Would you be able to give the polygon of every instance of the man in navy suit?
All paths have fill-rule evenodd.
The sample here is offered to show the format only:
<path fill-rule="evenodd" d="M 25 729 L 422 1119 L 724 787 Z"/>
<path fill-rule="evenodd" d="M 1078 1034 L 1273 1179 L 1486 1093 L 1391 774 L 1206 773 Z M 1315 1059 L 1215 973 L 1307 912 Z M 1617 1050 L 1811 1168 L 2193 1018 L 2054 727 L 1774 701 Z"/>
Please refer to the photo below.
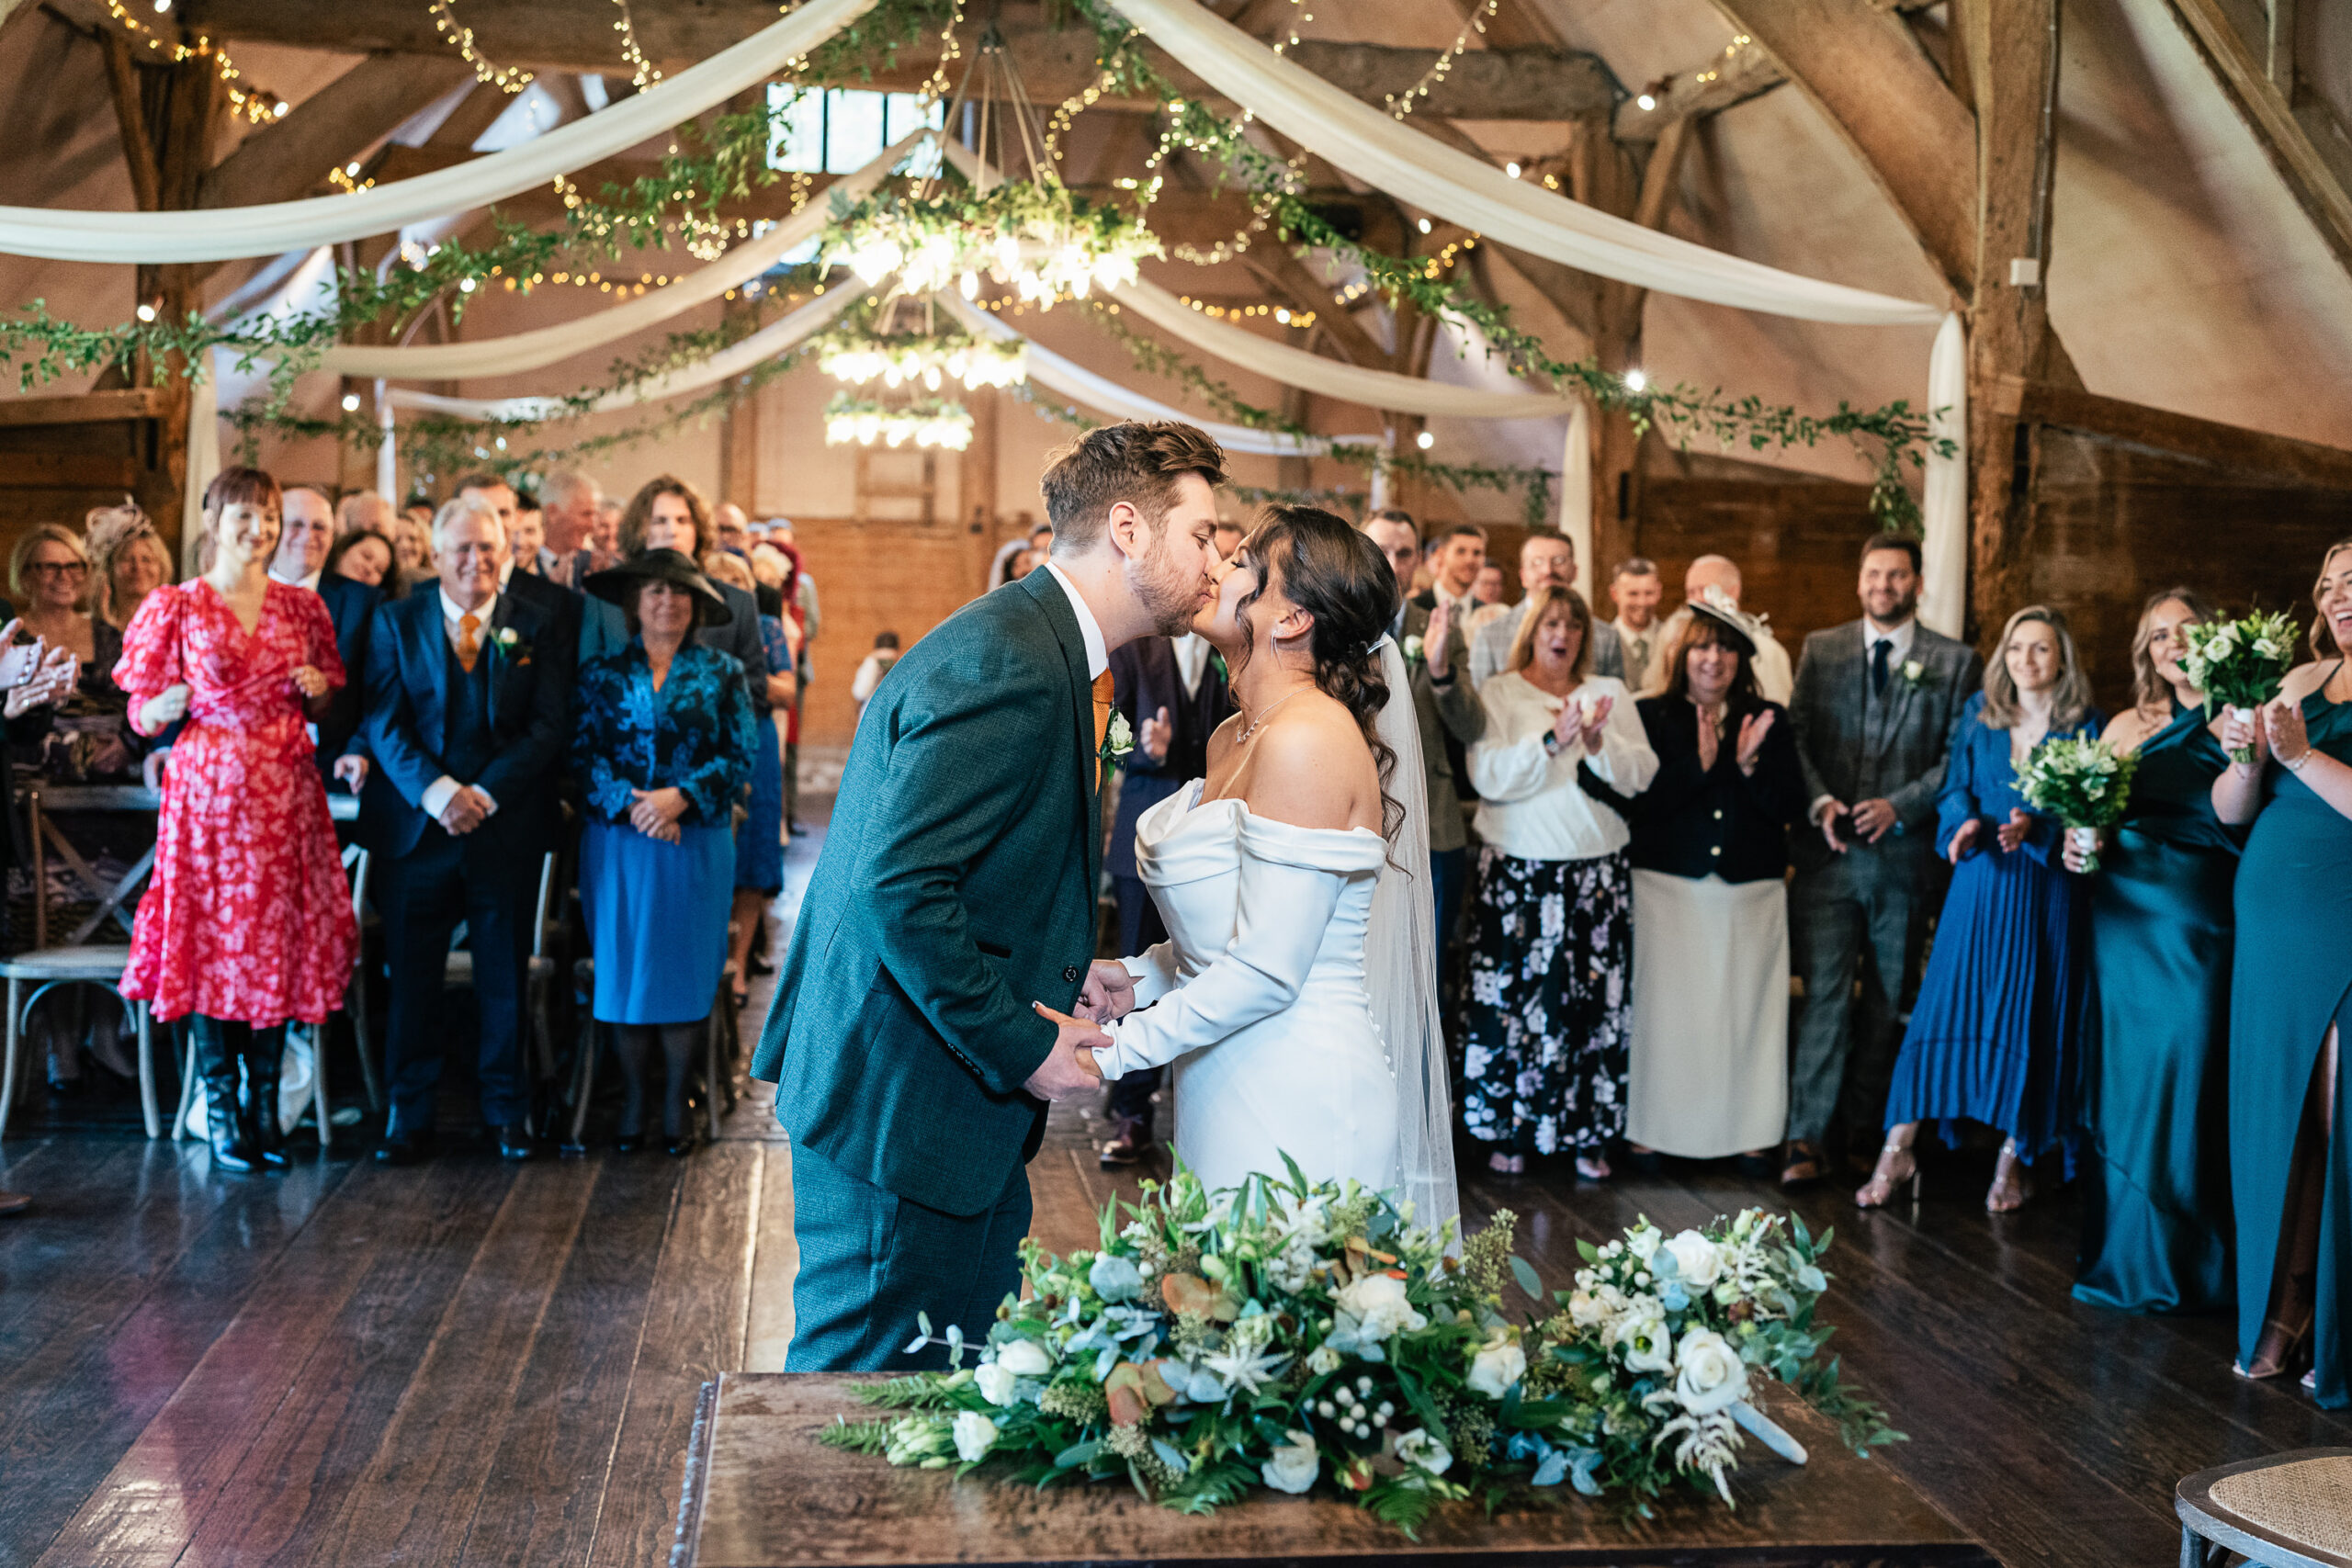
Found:
<path fill-rule="evenodd" d="M 517 520 L 522 514 L 522 502 L 511 484 L 492 474 L 479 473 L 459 479 L 455 494 L 458 499 L 473 502 L 495 513 L 500 524 L 505 551 L 497 585 L 497 592 L 537 603 L 564 621 L 577 640 L 584 602 L 577 582 L 565 583 L 551 577 L 517 570 L 512 546 Z"/>
<path fill-rule="evenodd" d="M 432 548 L 439 583 L 379 608 L 367 662 L 365 740 L 376 764 L 363 793 L 358 835 L 378 860 L 378 906 L 384 918 L 391 990 L 387 1069 L 392 1104 L 387 1139 L 376 1154 L 386 1164 L 407 1165 L 429 1156 L 444 1045 L 444 976 L 455 926 L 462 919 L 469 930 L 480 1022 L 479 1085 L 481 1111 L 506 1158 L 532 1157 L 521 1056 L 537 867 L 553 835 L 554 783 L 566 750 L 576 660 L 576 626 L 538 598 L 499 590 L 506 544 L 494 510 L 462 495 L 435 515 Z"/>
<path fill-rule="evenodd" d="M 334 777 L 364 778 L 367 764 L 363 747 L 346 762 L 344 755 L 360 728 L 363 708 L 362 682 L 374 613 L 382 596 L 379 590 L 322 570 L 334 536 L 334 508 L 323 491 L 300 483 L 283 490 L 281 536 L 269 572 L 277 581 L 317 592 L 324 602 L 335 632 L 338 652 L 346 671 L 346 683 L 335 693 L 327 715 L 317 722 L 316 764 L 331 784 Z"/>

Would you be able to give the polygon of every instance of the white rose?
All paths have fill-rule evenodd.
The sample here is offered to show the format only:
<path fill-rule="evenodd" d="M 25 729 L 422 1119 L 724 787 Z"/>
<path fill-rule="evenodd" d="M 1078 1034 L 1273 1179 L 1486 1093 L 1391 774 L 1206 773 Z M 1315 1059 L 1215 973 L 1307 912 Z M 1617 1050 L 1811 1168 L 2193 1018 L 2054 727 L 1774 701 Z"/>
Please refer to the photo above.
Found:
<path fill-rule="evenodd" d="M 1029 1377 L 1044 1376 L 1051 1371 L 1051 1361 L 1046 1351 L 1033 1340 L 1026 1338 L 1013 1338 L 999 1348 L 996 1363 L 1017 1376 Z"/>
<path fill-rule="evenodd" d="M 998 1435 L 999 1427 L 989 1416 L 974 1411 L 962 1411 L 955 1417 L 951 1430 L 954 1442 L 959 1457 L 967 1462 L 977 1462 L 989 1452 Z"/>
<path fill-rule="evenodd" d="M 1408 661 L 1422 659 L 1424 650 L 1424 641 L 1420 636 L 1413 636 L 1406 638 L 1402 649 L 1403 655 Z"/>
<path fill-rule="evenodd" d="M 1664 1250 L 1675 1258 L 1680 1280 L 1693 1291 L 1703 1291 L 1712 1287 L 1721 1274 L 1723 1260 L 1721 1249 L 1696 1230 L 1686 1229 L 1664 1244 Z"/>
<path fill-rule="evenodd" d="M 1308 1356 L 1306 1364 L 1310 1373 L 1319 1376 L 1326 1375 L 1338 1370 L 1341 1364 L 1341 1357 L 1338 1351 L 1327 1345 L 1318 1347 Z"/>
<path fill-rule="evenodd" d="M 1013 1388 L 1017 1380 L 1013 1372 L 1000 1361 L 981 1365 L 975 1370 L 975 1382 L 982 1393 L 992 1404 L 1002 1406 L 1013 1403 Z"/>
<path fill-rule="evenodd" d="M 1673 1345 L 1661 1305 L 1654 1297 L 1636 1298 L 1612 1331 L 1615 1343 L 1624 1350 L 1626 1369 L 1635 1373 L 1669 1371 L 1673 1365 Z"/>
<path fill-rule="evenodd" d="M 1922 679 L 1925 673 L 1923 662 L 1916 660 L 1905 660 L 1903 669 L 1904 677 L 1908 681 L 1916 682 Z"/>
<path fill-rule="evenodd" d="M 1497 1400 L 1502 1399 L 1510 1388 L 1521 1380 L 1526 1370 L 1526 1356 L 1514 1337 L 1482 1348 L 1474 1356 L 1465 1384 L 1473 1391 Z"/>
<path fill-rule="evenodd" d="M 1425 1429 L 1417 1427 L 1396 1437 L 1394 1447 L 1395 1455 L 1400 1461 L 1433 1475 L 1442 1474 L 1453 1463 L 1453 1455 L 1441 1440 L 1430 1436 Z"/>
<path fill-rule="evenodd" d="M 1585 1328 L 1603 1327 L 1615 1318 L 1622 1310 L 1621 1299 L 1612 1286 L 1602 1285 L 1598 1292 L 1578 1291 L 1573 1294 L 1568 1304 L 1568 1312 L 1573 1322 Z"/>
<path fill-rule="evenodd" d="M 1645 1266 L 1648 1264 L 1663 1238 L 1662 1233 L 1653 1226 L 1644 1224 L 1627 1234 L 1625 1245 L 1630 1252 Z"/>
<path fill-rule="evenodd" d="M 1290 1442 L 1273 1450 L 1270 1458 L 1261 1464 L 1261 1475 L 1266 1485 L 1272 1489 L 1295 1495 L 1306 1493 L 1315 1483 L 1319 1470 L 1319 1458 L 1312 1437 L 1307 1433 L 1293 1430 L 1287 1433 Z"/>
<path fill-rule="evenodd" d="M 1404 1281 L 1384 1273 L 1367 1275 L 1353 1281 L 1334 1296 L 1335 1303 L 1360 1322 L 1363 1337 L 1377 1342 L 1401 1330 L 1417 1330 L 1426 1326 L 1427 1319 L 1408 1303 Z"/>
<path fill-rule="evenodd" d="M 1748 1391 L 1747 1376 L 1738 1353 L 1721 1335 L 1711 1329 L 1699 1328 L 1686 1332 L 1678 1349 L 1677 1398 L 1687 1411 L 1699 1416 L 1715 1413 L 1744 1398 Z"/>

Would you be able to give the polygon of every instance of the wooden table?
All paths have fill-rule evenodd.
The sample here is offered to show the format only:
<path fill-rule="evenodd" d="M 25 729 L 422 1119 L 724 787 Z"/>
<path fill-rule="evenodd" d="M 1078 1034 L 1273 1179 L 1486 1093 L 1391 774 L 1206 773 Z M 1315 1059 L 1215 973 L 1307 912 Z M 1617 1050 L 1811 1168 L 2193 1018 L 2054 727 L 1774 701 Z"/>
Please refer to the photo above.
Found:
<path fill-rule="evenodd" d="M 1736 1475 L 1736 1511 L 1690 1494 L 1672 1497 L 1653 1520 L 1625 1522 L 1611 1505 L 1582 1498 L 1564 1485 L 1545 1495 L 1558 1501 L 1502 1509 L 1490 1519 L 1474 1504 L 1445 1505 L 1424 1524 L 1417 1544 L 1345 1501 L 1264 1495 L 1199 1518 L 1146 1503 L 1125 1483 L 1036 1490 L 941 1472 L 892 1468 L 878 1459 L 820 1447 L 814 1435 L 839 1414 L 859 1414 L 851 1385 L 880 1380 L 871 1376 L 725 1373 L 704 1388 L 687 1464 L 673 1568 L 779 1568 L 782 1564 L 908 1565 L 988 1562 L 1123 1564 L 1310 1563 L 1371 1558 L 1391 1564 L 1530 1568 L 1542 1564 L 1692 1565 L 1996 1568 L 1996 1560 L 1907 1487 L 1883 1461 L 1859 1460 L 1840 1445 L 1829 1422 L 1787 1399 L 1770 1412 L 1811 1450 L 1812 1463 L 1793 1468 L 1760 1453 Z"/>

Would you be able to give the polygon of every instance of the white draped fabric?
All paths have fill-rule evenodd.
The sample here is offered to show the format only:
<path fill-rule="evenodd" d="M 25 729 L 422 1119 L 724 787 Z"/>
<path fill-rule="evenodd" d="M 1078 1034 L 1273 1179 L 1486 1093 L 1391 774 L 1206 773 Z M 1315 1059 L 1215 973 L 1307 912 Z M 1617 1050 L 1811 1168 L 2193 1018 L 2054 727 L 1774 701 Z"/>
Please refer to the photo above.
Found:
<path fill-rule="evenodd" d="M 856 172 L 841 177 L 829 189 L 827 197 L 782 220 L 767 233 L 730 248 L 723 257 L 671 284 L 577 320 L 547 328 L 454 344 L 387 347 L 336 347 L 324 354 L 321 368 L 345 376 L 432 379 L 451 379 L 515 373 L 538 368 L 608 344 L 717 299 L 763 275 L 793 250 L 819 235 L 830 219 L 830 193 L 838 191 L 854 202 L 871 191 L 930 131 L 910 133 Z"/>
<path fill-rule="evenodd" d="M 117 212 L 0 206 L 0 252 L 53 259 L 105 263 L 189 263 L 277 254 L 393 231 L 412 222 L 486 206 L 663 134 L 676 125 L 767 79 L 871 9 L 877 0 L 812 0 L 783 19 L 643 93 L 519 145 L 440 171 L 349 194 L 239 208 L 175 211 Z"/>
<path fill-rule="evenodd" d="M 1180 421 L 1202 429 L 1229 452 L 1278 457 L 1326 456 L 1333 445 L 1379 446 L 1379 434 L 1297 437 L 1285 433 L 1204 421 L 1182 410 L 1132 391 L 1030 341 L 1027 353 L 1028 379 L 1116 418 L 1144 421 Z M 934 295 L 939 305 L 972 331 L 1007 341 L 1022 337 L 1016 329 L 952 294 Z"/>
<path fill-rule="evenodd" d="M 1114 6 L 1172 58 L 1262 121 L 1340 170 L 1424 210 L 1457 222 L 1489 239 L 1595 274 L 1678 296 L 1805 320 L 1867 325 L 1936 325 L 1942 313 L 1938 307 L 1805 277 L 1678 239 L 1580 204 L 1424 135 L 1294 63 L 1192 0 L 1111 0 Z"/>
<path fill-rule="evenodd" d="M 1587 400 L 1575 399 L 1566 427 L 1561 474 L 1559 529 L 1574 544 L 1577 590 L 1591 603 L 1597 587 L 1592 533 L 1591 416 Z"/>
<path fill-rule="evenodd" d="M 1967 340 L 1960 316 L 1950 314 L 1939 328 L 1931 355 L 1928 401 L 1930 437 L 1953 441 L 1956 454 L 1947 458 L 1929 451 L 1926 462 L 1923 501 L 1923 589 L 1918 618 L 1932 630 L 1953 637 L 1962 637 L 1965 609 L 1969 531 L 1967 507 Z"/>
<path fill-rule="evenodd" d="M 584 412 L 597 413 L 625 410 L 704 389 L 786 352 L 824 327 L 865 294 L 853 283 L 832 290 L 699 363 L 601 397 Z M 482 421 L 538 421 L 571 415 L 574 412 L 562 400 L 535 397 L 486 400 L 464 399 L 396 389 L 383 395 L 389 407 Z"/>
<path fill-rule="evenodd" d="M 221 467 L 218 397 L 218 357 L 208 351 L 206 364 L 189 367 L 205 373 L 191 379 L 181 532 L 182 543 L 181 576 L 194 576 L 198 570 L 198 545 L 202 534 L 202 497 Z"/>

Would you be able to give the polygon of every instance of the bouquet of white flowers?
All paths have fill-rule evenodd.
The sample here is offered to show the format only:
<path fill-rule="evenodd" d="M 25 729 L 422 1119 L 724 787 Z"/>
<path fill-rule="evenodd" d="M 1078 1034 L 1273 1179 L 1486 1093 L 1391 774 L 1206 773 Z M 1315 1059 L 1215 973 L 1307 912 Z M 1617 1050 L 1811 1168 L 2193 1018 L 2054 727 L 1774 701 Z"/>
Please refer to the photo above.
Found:
<path fill-rule="evenodd" d="M 2277 697 L 2294 660 L 2299 630 L 2291 618 L 2281 613 L 2254 613 L 2239 620 L 2185 625 L 2181 629 L 2186 650 L 2180 662 L 2192 685 L 2205 694 L 2209 716 L 2216 702 L 2245 715 Z M 2252 762 L 2251 748 L 2235 748 L 2230 752 L 2233 762 Z"/>
<path fill-rule="evenodd" d="M 2102 740 L 2058 737 L 2043 740 L 2017 770 L 2018 790 L 2031 806 L 2059 820 L 2072 835 L 2081 835 L 2086 872 L 2097 871 L 2096 834 L 2122 818 L 2138 761 L 2137 753 L 2120 753 Z"/>
<path fill-rule="evenodd" d="M 1165 1187 L 1147 1181 L 1142 1203 L 1104 1209 L 1099 1247 L 1062 1258 L 1023 1243 L 1027 1299 L 1008 1295 L 984 1341 L 933 1337 L 927 1318 L 910 1350 L 944 1343 L 956 1371 L 897 1378 L 865 1393 L 892 1416 L 835 1424 L 829 1444 L 926 1468 L 995 1466 L 1004 1481 L 1039 1485 L 1116 1477 L 1178 1510 L 1203 1513 L 1263 1486 L 1301 1495 L 1325 1483 L 1409 1535 L 1439 1500 L 1476 1497 L 1493 1506 L 1511 1486 L 1570 1484 L 1594 1497 L 1613 1492 L 1637 1511 L 1679 1479 L 1731 1498 L 1727 1476 L 1747 1430 L 1798 1463 L 1804 1450 L 1747 1404 L 1755 1382 L 1776 1378 L 1839 1420 L 1856 1449 L 1896 1439 L 1875 1406 L 1841 1389 L 1812 1313 L 1828 1280 L 1804 1225 L 1754 1211 L 1668 1238 L 1645 1222 L 1605 1247 L 1583 1247 L 1588 1264 L 1545 1317 L 1515 1326 L 1502 1314 L 1506 1280 L 1541 1302 L 1538 1276 L 1510 1252 L 1515 1217 L 1506 1211 L 1449 1258 L 1450 1234 L 1419 1230 L 1383 1195 L 1350 1184 L 1309 1184 L 1292 1165 L 1289 1181 L 1254 1175 L 1238 1189 L 1209 1191 L 1182 1168 Z"/>

